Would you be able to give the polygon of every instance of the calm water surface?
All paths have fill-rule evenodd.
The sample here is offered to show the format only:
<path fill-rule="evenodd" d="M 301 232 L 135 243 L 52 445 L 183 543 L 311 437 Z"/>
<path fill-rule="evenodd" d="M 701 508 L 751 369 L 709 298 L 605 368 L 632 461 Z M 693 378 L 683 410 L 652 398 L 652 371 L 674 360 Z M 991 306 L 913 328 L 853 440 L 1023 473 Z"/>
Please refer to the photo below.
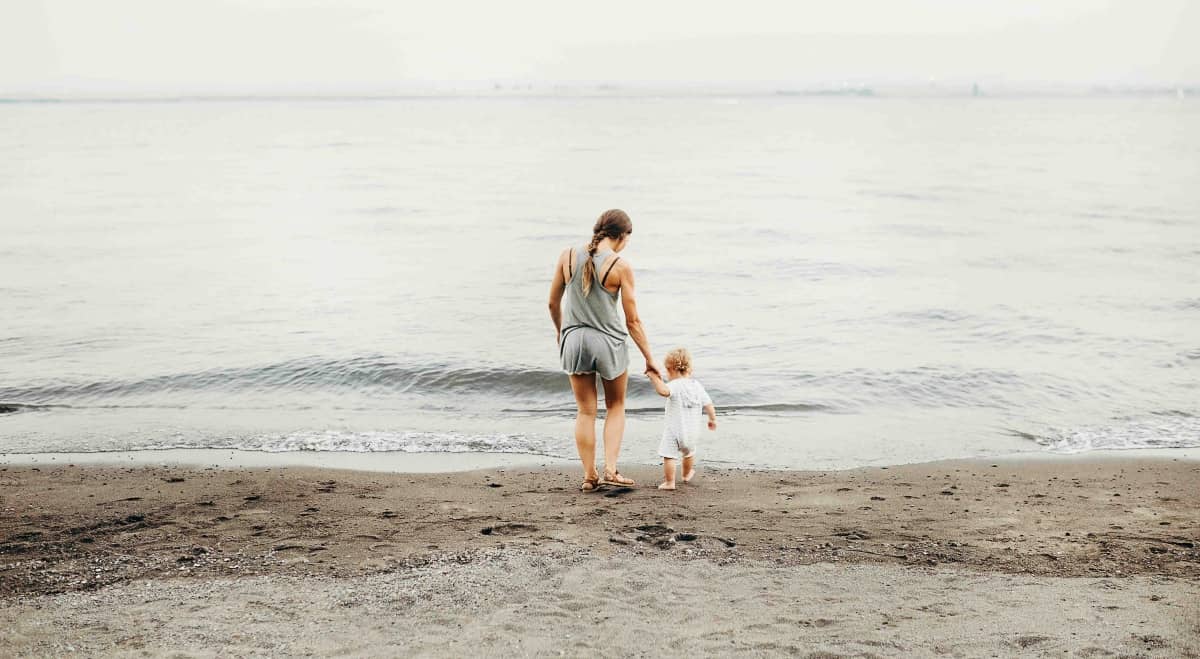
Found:
<path fill-rule="evenodd" d="M 0 405 L 0 452 L 99 451 L 162 447 L 235 447 L 275 451 L 499 451 L 573 456 L 572 400 L 545 305 L 554 258 L 565 246 L 584 243 L 599 211 L 620 206 L 633 216 L 636 232 L 625 256 L 636 268 L 640 308 L 656 353 L 687 345 L 723 419 L 704 447 L 705 458 L 727 464 L 819 468 L 1042 450 L 1200 446 L 1200 101 L 1156 99 L 451 99 L 372 101 L 0 104 Z M 639 375 L 633 385 L 625 459 L 652 462 L 662 405 Z"/>

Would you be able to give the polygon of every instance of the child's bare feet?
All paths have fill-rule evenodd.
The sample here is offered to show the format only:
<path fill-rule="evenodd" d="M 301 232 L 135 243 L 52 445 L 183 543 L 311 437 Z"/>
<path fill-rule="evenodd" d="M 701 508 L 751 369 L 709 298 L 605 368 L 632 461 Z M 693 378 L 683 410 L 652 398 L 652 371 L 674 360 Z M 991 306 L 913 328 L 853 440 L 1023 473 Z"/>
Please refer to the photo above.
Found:
<path fill-rule="evenodd" d="M 686 483 L 690 483 L 695 476 L 695 470 L 694 468 L 687 472 L 683 476 L 683 481 Z"/>
<path fill-rule="evenodd" d="M 675 490 L 676 486 L 674 482 L 664 482 L 658 486 L 658 490 Z"/>

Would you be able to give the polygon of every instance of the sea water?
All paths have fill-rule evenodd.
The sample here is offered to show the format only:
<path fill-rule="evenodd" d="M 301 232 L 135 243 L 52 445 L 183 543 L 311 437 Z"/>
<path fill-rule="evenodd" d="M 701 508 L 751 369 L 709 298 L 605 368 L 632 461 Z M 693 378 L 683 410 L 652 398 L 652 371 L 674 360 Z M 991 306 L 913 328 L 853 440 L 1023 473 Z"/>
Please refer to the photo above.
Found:
<path fill-rule="evenodd" d="M 230 448 L 269 451 L 507 452 L 572 457 L 573 399 L 557 353 L 547 302 L 554 261 L 562 249 L 587 242 L 595 218 L 608 207 L 629 211 L 636 230 L 622 257 L 635 268 L 637 304 L 656 356 L 685 345 L 719 410 L 719 429 L 702 440 L 704 459 L 726 465 L 822 468 L 1038 451 L 1200 447 L 1200 101 L 1144 98 L 1000 99 L 811 98 L 762 96 L 739 98 L 472 98 L 0 103 L 0 412 L 0 453 L 115 451 L 154 448 Z M 663 411 L 633 346 L 624 461 L 653 462 Z"/>

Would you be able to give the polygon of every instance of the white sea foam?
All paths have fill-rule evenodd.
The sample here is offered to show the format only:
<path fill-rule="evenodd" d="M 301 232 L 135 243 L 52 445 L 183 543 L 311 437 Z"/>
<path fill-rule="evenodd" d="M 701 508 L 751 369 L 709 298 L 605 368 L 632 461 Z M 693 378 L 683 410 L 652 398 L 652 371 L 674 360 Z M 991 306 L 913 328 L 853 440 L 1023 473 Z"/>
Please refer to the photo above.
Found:
<path fill-rule="evenodd" d="M 324 430 L 244 437 L 216 443 L 208 448 L 233 449 L 272 452 L 320 451 L 327 452 L 360 452 L 451 453 L 516 453 L 564 457 L 563 448 L 550 439 L 516 434 L 475 434 L 444 432 L 352 431 Z"/>
<path fill-rule="evenodd" d="M 1200 417 L 1181 414 L 1171 414 L 1125 420 L 1109 424 L 1059 429 L 1044 436 L 1038 437 L 1037 441 L 1052 452 L 1070 454 L 1099 450 L 1178 448 L 1200 448 Z"/>

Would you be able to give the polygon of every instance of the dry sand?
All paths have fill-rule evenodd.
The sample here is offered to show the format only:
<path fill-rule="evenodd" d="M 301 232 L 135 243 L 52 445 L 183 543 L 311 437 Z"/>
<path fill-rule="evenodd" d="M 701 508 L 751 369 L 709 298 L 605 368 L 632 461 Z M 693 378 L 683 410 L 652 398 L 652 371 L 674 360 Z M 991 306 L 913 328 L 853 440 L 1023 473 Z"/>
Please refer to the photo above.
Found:
<path fill-rule="evenodd" d="M 696 483 L 671 494 L 653 489 L 656 467 L 630 469 L 644 487 L 579 494 L 576 475 L 565 469 L 513 469 L 418 475 L 307 469 L 209 469 L 60 466 L 0 468 L 0 630 L 0 654 L 58 655 L 73 649 L 92 655 L 435 655 L 492 654 L 657 656 L 688 653 L 823 656 L 1200 656 L 1200 462 L 1163 459 L 1103 460 L 949 462 L 835 472 L 705 471 Z"/>

